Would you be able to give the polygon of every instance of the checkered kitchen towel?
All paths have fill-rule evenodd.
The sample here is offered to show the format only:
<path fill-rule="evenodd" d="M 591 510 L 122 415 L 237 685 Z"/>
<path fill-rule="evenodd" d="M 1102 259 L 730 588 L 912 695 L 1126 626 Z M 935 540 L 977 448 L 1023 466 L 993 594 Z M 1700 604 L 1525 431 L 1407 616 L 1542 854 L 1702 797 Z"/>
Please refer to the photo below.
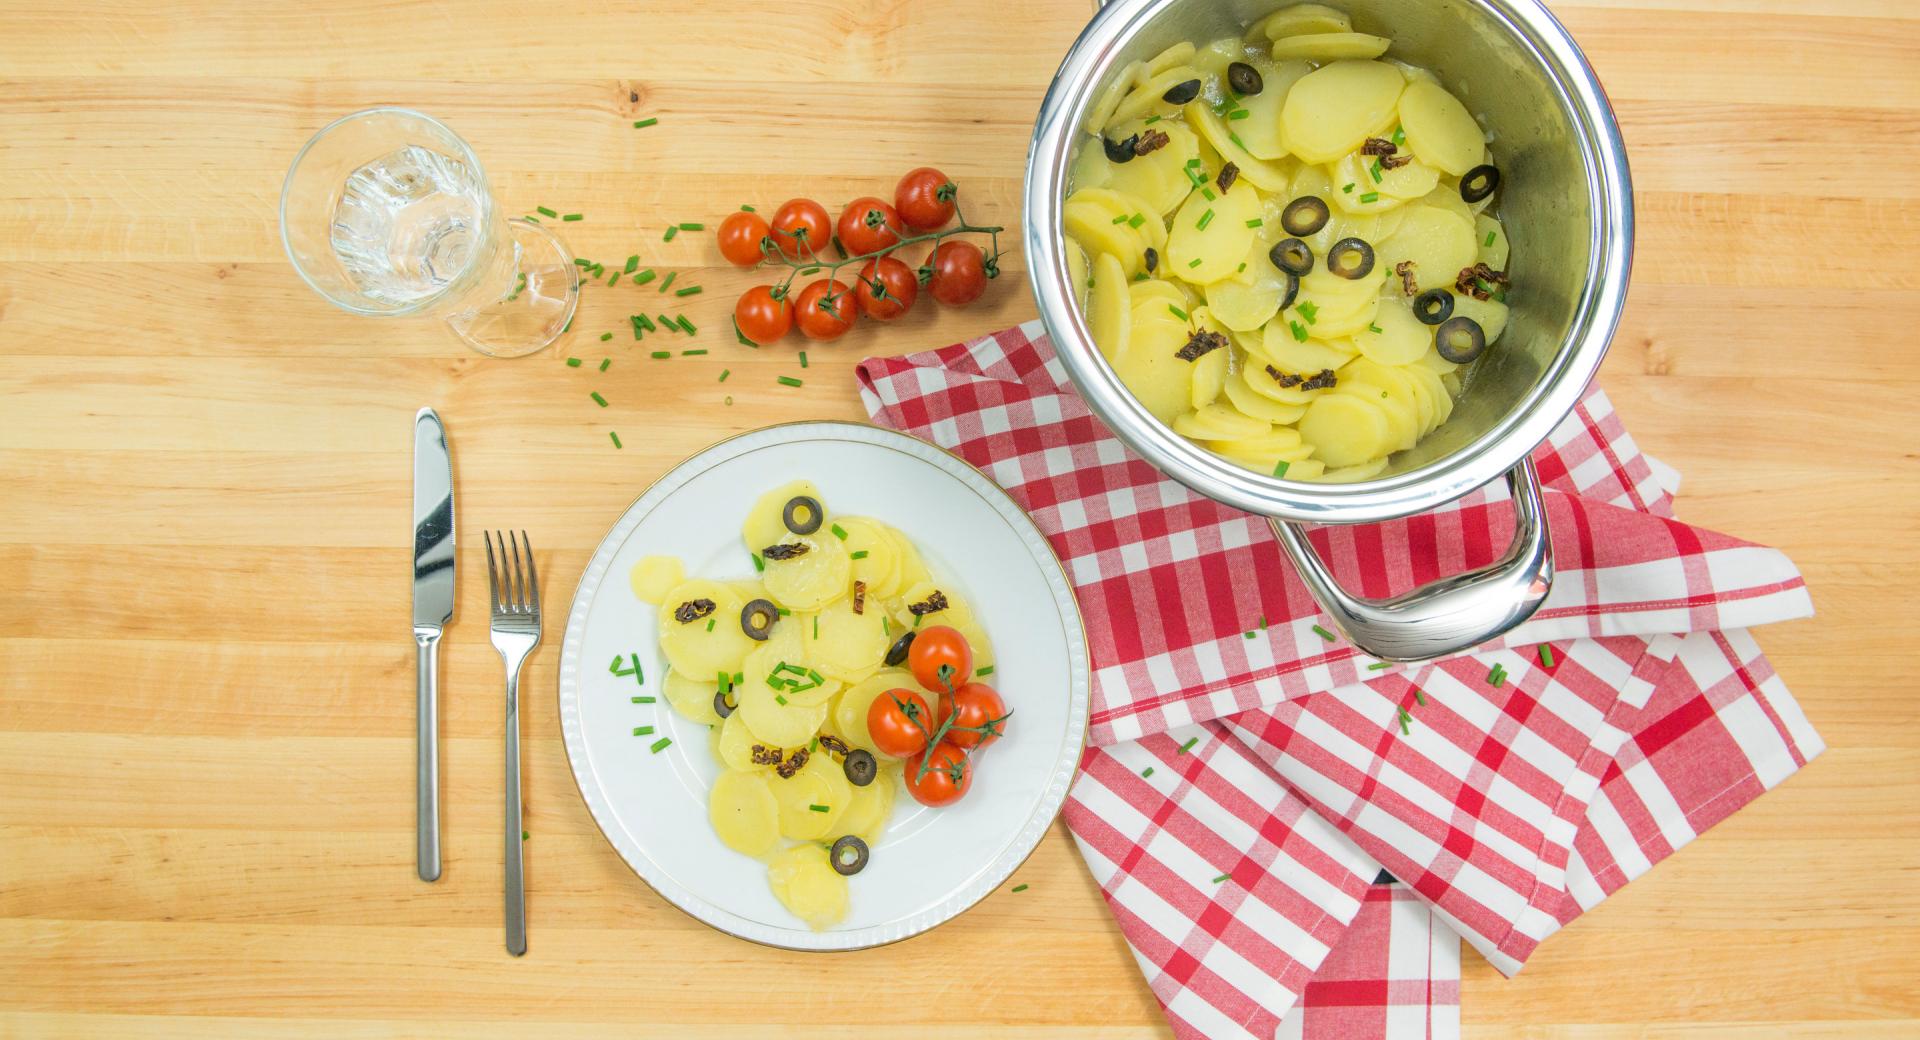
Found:
<path fill-rule="evenodd" d="M 1383 865 L 1441 922 L 1511 973 L 1546 935 L 1817 753 L 1820 743 L 1743 628 L 1811 612 L 1794 567 L 1779 553 L 1673 521 L 1670 493 L 1595 390 L 1537 451 L 1559 568 L 1553 593 L 1535 619 L 1473 656 L 1391 667 L 1314 631 L 1327 626 L 1262 521 L 1190 493 L 1127 452 L 1074 395 L 1037 324 L 924 355 L 867 360 L 859 368 L 863 397 L 876 420 L 947 446 L 995 477 L 1033 516 L 1068 566 L 1087 622 L 1094 669 L 1093 740 L 1068 806 L 1068 823 L 1177 1032 L 1193 1037 L 1272 1036 L 1291 1007 L 1314 1029 L 1318 973 L 1340 963 L 1383 963 L 1381 950 L 1358 951 L 1370 883 Z M 1315 544 L 1349 585 L 1375 596 L 1494 559 L 1509 537 L 1513 514 L 1502 489 L 1487 489 L 1435 513 L 1382 524 L 1315 531 Z M 1412 1000 L 1412 985 L 1377 987 L 1386 1008 L 1450 1003 L 1448 979 L 1436 974 L 1427 996 Z M 1432 1010 L 1402 1019 L 1383 1009 L 1378 1035 L 1445 1035 Z"/>

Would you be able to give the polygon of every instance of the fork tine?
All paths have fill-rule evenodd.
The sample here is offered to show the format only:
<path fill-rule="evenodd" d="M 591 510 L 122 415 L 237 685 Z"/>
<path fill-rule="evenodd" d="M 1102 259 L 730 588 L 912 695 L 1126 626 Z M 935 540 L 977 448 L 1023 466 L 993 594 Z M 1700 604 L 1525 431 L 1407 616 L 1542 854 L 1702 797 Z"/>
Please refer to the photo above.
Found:
<path fill-rule="evenodd" d="M 530 593 L 529 610 L 537 615 L 540 607 L 540 596 L 533 550 L 525 530 L 520 533 L 521 540 L 526 544 L 527 556 L 527 572 Z"/>
<path fill-rule="evenodd" d="M 483 530 L 483 539 L 486 545 L 489 580 L 490 612 L 497 614 L 500 610 L 500 599 L 498 574 L 496 568 L 495 557 L 491 535 Z"/>
<path fill-rule="evenodd" d="M 512 532 L 506 532 L 504 536 L 512 545 L 513 574 L 513 608 L 516 613 L 525 612 L 525 593 L 524 572 L 521 556 L 521 549 L 517 535 Z"/>

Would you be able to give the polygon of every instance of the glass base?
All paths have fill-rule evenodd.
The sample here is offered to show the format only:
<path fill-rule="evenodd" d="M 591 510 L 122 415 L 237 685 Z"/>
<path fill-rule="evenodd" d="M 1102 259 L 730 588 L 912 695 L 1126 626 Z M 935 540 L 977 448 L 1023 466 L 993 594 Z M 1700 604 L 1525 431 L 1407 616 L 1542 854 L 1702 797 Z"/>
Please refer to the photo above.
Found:
<path fill-rule="evenodd" d="M 446 323 L 458 337 L 475 350 L 490 357 L 514 358 L 533 354 L 555 341 L 571 322 L 579 299 L 579 271 L 570 252 L 554 232 L 536 223 L 517 218 L 506 221 L 517 273 L 514 286 L 495 303 L 450 315 Z"/>

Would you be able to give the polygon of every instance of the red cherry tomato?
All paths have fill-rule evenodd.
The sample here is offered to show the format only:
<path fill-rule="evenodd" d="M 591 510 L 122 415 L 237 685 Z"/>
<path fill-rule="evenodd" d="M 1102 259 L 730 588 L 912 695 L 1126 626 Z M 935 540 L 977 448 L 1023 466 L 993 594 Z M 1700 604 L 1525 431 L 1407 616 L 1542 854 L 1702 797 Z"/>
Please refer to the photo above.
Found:
<path fill-rule="evenodd" d="M 950 306 L 962 306 L 978 298 L 984 290 L 986 278 L 983 253 L 980 248 L 969 242 L 949 239 L 939 245 L 928 262 L 934 271 L 928 286 L 930 294 L 941 303 Z"/>
<path fill-rule="evenodd" d="M 952 729 L 948 729 L 945 740 L 965 750 L 988 746 L 1003 735 L 1009 713 L 1001 696 L 990 686 L 977 682 L 968 682 L 950 695 L 941 694 L 937 711 L 937 725 L 944 725 L 949 716 L 953 716 Z"/>
<path fill-rule="evenodd" d="M 954 217 L 956 187 L 943 173 L 932 167 L 921 167 L 911 171 L 902 178 L 896 188 L 894 204 L 906 228 L 914 232 L 924 232 L 940 229 Z"/>
<path fill-rule="evenodd" d="M 794 321 L 808 339 L 819 341 L 833 340 L 846 333 L 853 325 L 859 314 L 858 305 L 849 286 L 837 280 L 822 279 L 807 285 L 794 303 Z M 829 293 L 836 294 L 831 302 L 826 299 Z"/>
<path fill-rule="evenodd" d="M 969 790 L 972 778 L 972 763 L 965 752 L 950 742 L 944 742 L 927 752 L 910 757 L 905 766 L 905 779 L 910 795 L 921 804 L 933 807 L 949 805 L 961 799 Z M 925 773 L 920 770 L 924 759 L 926 766 Z"/>
<path fill-rule="evenodd" d="M 837 226 L 839 239 L 849 253 L 856 256 L 876 252 L 896 244 L 902 236 L 901 218 L 894 208 L 881 199 L 873 197 L 861 197 L 850 202 L 840 216 Z"/>
<path fill-rule="evenodd" d="M 784 337 L 793 326 L 792 304 L 784 298 L 775 299 L 771 286 L 750 287 L 737 301 L 734 315 L 735 321 L 740 333 L 757 344 L 768 345 Z"/>
<path fill-rule="evenodd" d="M 867 713 L 868 731 L 875 747 L 885 754 L 902 758 L 916 754 L 924 749 L 935 726 L 931 711 L 920 694 L 903 688 L 895 688 L 872 700 Z"/>
<path fill-rule="evenodd" d="M 775 213 L 770 225 L 772 236 L 780 249 L 787 257 L 795 259 L 809 258 L 819 254 L 831 254 L 832 221 L 824 207 L 811 199 L 797 198 L 784 203 Z"/>
<path fill-rule="evenodd" d="M 749 267 L 757 265 L 763 258 L 762 242 L 770 236 L 770 225 L 755 213 L 740 211 L 727 216 L 721 223 L 718 230 L 718 245 L 725 259 L 738 266 Z"/>
<path fill-rule="evenodd" d="M 973 662 L 972 651 L 964 635 L 950 626 L 935 625 L 918 630 L 909 648 L 907 662 L 910 671 L 923 688 L 938 693 L 956 690 L 970 680 Z"/>
<path fill-rule="evenodd" d="M 856 294 L 861 310 L 867 317 L 883 321 L 891 320 L 904 314 L 911 308 L 919 290 L 918 281 L 913 269 L 903 262 L 891 256 L 886 256 L 862 265 L 856 285 Z M 883 291 L 876 290 L 876 283 Z"/>

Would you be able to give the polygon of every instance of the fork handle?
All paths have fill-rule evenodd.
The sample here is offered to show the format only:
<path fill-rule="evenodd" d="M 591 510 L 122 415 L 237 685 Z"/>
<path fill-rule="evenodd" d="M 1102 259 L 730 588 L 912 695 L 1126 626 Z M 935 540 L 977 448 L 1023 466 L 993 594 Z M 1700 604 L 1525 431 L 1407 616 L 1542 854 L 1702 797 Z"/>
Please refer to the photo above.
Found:
<path fill-rule="evenodd" d="M 438 697 L 438 646 L 441 636 L 440 630 L 416 628 L 414 632 L 417 650 L 417 741 L 416 764 L 417 824 L 416 843 L 418 876 L 423 882 L 437 881 L 441 874 Z"/>
<path fill-rule="evenodd" d="M 520 723 L 518 708 L 519 668 L 515 667 L 508 672 L 505 735 L 504 908 L 506 948 L 513 956 L 521 956 L 527 952 L 527 935 L 524 884 L 524 827 L 521 788 Z"/>

